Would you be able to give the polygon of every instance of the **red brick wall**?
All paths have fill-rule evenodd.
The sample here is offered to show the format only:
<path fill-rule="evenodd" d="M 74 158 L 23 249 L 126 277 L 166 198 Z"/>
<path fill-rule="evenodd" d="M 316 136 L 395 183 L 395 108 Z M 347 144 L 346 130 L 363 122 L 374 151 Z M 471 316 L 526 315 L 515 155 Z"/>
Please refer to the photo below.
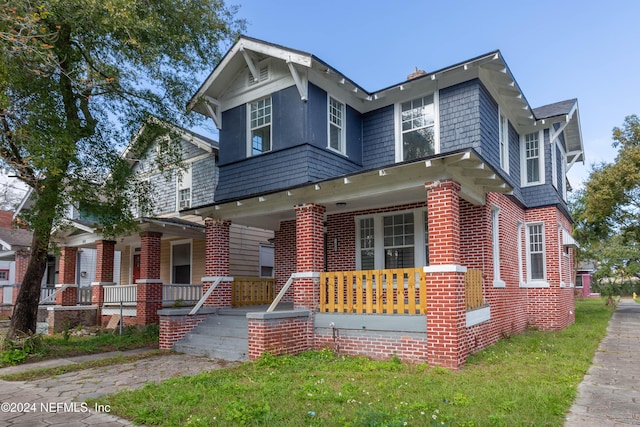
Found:
<path fill-rule="evenodd" d="M 74 247 L 62 247 L 59 259 L 59 265 L 58 269 L 59 273 L 58 278 L 58 284 L 76 284 L 76 275 L 77 253 L 78 248 Z"/>
<path fill-rule="evenodd" d="M 142 232 L 140 235 L 141 245 L 140 268 L 140 279 L 160 279 L 161 246 L 161 241 L 162 233 L 152 232 Z"/>
<path fill-rule="evenodd" d="M 368 357 L 374 359 L 387 359 L 395 355 L 403 360 L 413 362 L 424 362 L 428 351 L 427 336 L 425 335 L 421 338 L 414 336 L 403 336 L 401 332 L 395 337 L 391 337 L 384 335 L 378 335 L 372 332 L 364 336 L 349 336 L 343 335 L 339 336 L 338 341 L 334 341 L 333 334 L 316 334 L 314 338 L 316 349 L 328 348 L 343 354 L 356 355 Z"/>
<path fill-rule="evenodd" d="M 115 243 L 117 242 L 106 240 L 96 241 L 97 256 L 96 263 L 96 281 L 102 283 L 110 283 L 114 282 L 113 272 L 114 270 L 114 263 Z"/>
<path fill-rule="evenodd" d="M 324 218 L 325 206 L 311 204 L 296 206 L 296 263 L 298 272 L 320 272 L 324 270 Z M 319 282 L 310 278 L 300 278 L 293 281 L 294 294 L 294 308 L 307 308 L 313 311 L 317 307 L 319 300 Z"/>
<path fill-rule="evenodd" d="M 196 326 L 207 318 L 207 314 L 197 314 L 193 315 L 168 316 L 164 315 L 159 317 L 160 334 L 159 349 L 164 350 L 171 350 L 176 342 L 183 338 L 196 327 Z"/>
<path fill-rule="evenodd" d="M 311 320 L 307 317 L 296 317 L 292 318 L 264 319 L 248 319 L 249 335 L 249 357 L 252 361 L 258 358 L 267 351 L 273 355 L 296 354 L 309 349 L 310 337 L 312 330 Z"/>
<path fill-rule="evenodd" d="M 209 277 L 216 276 L 229 276 L 229 233 L 231 221 L 207 219 L 205 222 L 206 229 L 205 248 L 205 275 Z"/>
<path fill-rule="evenodd" d="M 21 284 L 24 278 L 30 259 L 30 252 L 23 250 L 21 250 L 16 253 L 15 260 L 15 284 Z"/>
<path fill-rule="evenodd" d="M 138 283 L 137 285 L 136 324 L 145 325 L 157 323 L 159 322 L 157 311 L 162 309 L 162 282 L 158 281 L 159 282 L 147 283 Z"/>
<path fill-rule="evenodd" d="M 296 270 L 296 242 L 295 237 L 296 231 L 295 220 L 281 222 L 279 230 L 274 232 L 274 250 L 276 289 L 276 294 L 279 292 L 290 277 Z M 289 302 L 293 302 L 293 288 L 290 288 L 288 292 L 284 295 L 283 301 Z"/>

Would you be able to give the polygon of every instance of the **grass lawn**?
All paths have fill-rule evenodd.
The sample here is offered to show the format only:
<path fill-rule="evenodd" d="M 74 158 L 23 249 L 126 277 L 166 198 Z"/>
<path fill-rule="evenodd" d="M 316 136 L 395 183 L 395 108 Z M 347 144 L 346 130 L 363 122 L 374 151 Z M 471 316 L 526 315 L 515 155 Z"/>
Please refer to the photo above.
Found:
<path fill-rule="evenodd" d="M 72 334 L 73 330 L 58 334 L 50 335 L 35 335 L 13 341 L 3 340 L 0 355 L 0 368 L 21 363 L 30 363 L 55 358 L 59 358 L 121 350 L 127 350 L 148 347 L 158 348 L 158 325 L 151 325 L 147 327 L 126 327 L 121 336 L 118 331 L 107 331 L 99 330 L 93 335 L 76 336 Z"/>
<path fill-rule="evenodd" d="M 561 426 L 575 396 L 577 387 L 587 370 L 599 343 L 604 336 L 613 308 L 605 306 L 601 298 L 577 301 L 576 323 L 562 332 L 529 331 L 517 336 L 509 337 L 469 358 L 464 368 L 456 372 L 421 364 L 406 364 L 394 359 L 387 361 L 372 361 L 365 358 L 337 357 L 330 351 L 309 352 L 296 356 L 276 357 L 266 356 L 258 361 L 194 376 L 172 379 L 156 385 L 150 384 L 136 391 L 126 391 L 100 399 L 99 403 L 111 405 L 112 413 L 146 425 L 159 426 L 406 426 Z"/>

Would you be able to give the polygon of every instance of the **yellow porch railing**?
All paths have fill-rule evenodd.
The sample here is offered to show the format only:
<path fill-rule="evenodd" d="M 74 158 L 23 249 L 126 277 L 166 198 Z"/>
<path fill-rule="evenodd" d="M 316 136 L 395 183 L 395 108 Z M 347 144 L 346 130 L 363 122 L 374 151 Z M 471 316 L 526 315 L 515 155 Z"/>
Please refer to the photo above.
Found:
<path fill-rule="evenodd" d="M 275 296 L 275 279 L 271 278 L 239 277 L 234 277 L 232 284 L 232 306 L 235 307 L 255 305 L 261 305 L 270 304 L 273 300 Z"/>
<path fill-rule="evenodd" d="M 322 272 L 320 276 L 320 312 L 337 313 L 372 314 L 426 314 L 426 283 L 422 268 L 405 269 L 371 270 L 356 271 Z"/>
<path fill-rule="evenodd" d="M 481 307 L 484 303 L 482 286 L 483 282 L 483 274 L 482 270 L 468 269 L 465 275 L 465 292 L 466 310 L 470 310 Z"/>

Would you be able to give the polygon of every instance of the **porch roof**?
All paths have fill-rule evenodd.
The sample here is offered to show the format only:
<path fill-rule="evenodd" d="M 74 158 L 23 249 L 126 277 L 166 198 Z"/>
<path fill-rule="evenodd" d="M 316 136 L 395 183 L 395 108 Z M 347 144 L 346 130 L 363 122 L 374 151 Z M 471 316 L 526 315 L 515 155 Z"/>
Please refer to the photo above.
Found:
<path fill-rule="evenodd" d="M 183 211 L 182 214 L 191 214 L 218 219 L 227 219 L 239 224 L 269 229 L 277 229 L 281 221 L 295 218 L 294 206 L 306 203 L 314 203 L 326 206 L 327 214 L 368 209 L 426 201 L 425 183 L 451 178 L 461 184 L 460 196 L 474 205 L 483 205 L 487 192 L 511 193 L 512 189 L 503 177 L 497 172 L 473 149 L 465 149 L 457 152 L 434 156 L 423 160 L 400 163 L 320 181 L 269 193 L 256 194 L 243 198 L 236 199 Z"/>

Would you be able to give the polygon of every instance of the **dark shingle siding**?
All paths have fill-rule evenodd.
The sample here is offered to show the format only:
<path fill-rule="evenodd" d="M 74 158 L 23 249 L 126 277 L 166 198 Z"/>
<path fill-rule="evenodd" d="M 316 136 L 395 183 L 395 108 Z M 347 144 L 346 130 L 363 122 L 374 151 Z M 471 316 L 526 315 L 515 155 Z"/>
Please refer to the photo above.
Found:
<path fill-rule="evenodd" d="M 365 169 L 378 167 L 392 164 L 395 160 L 395 139 L 394 116 L 394 106 L 390 105 L 368 113 L 363 116 L 363 124 L 362 128 L 363 140 L 363 155 L 362 162 Z"/>
<path fill-rule="evenodd" d="M 440 138 L 440 145 L 442 153 L 468 147 L 479 148 L 481 139 L 481 130 L 479 118 L 480 114 L 480 96 L 479 89 L 480 85 L 478 80 L 473 80 L 439 91 Z"/>
<path fill-rule="evenodd" d="M 192 163 L 192 201 L 191 206 L 198 206 L 211 204 L 214 200 L 214 194 L 218 176 L 217 166 L 215 164 L 215 158 L 213 155 L 206 158 Z"/>

